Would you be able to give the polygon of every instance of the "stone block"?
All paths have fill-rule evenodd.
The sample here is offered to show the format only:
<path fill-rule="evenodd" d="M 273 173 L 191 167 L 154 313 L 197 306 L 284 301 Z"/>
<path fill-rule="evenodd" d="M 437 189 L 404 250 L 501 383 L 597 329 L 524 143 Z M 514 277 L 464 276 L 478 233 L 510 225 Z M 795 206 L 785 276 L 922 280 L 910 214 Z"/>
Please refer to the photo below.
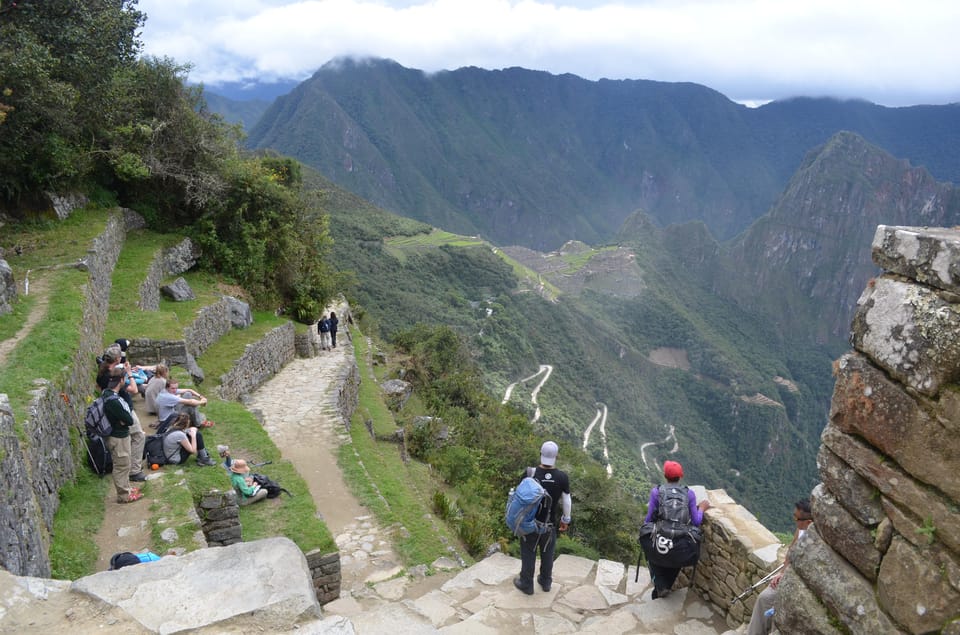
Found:
<path fill-rule="evenodd" d="M 871 581 L 876 581 L 882 555 L 874 545 L 874 538 L 869 528 L 862 525 L 842 506 L 822 483 L 814 488 L 811 498 L 812 509 L 818 530 L 825 541 L 849 562 L 854 565 L 861 574 Z"/>
<path fill-rule="evenodd" d="M 217 529 L 213 531 L 205 532 L 208 540 L 212 542 L 217 542 L 234 541 L 242 539 L 242 529 L 240 525 L 231 525 L 233 526 Z"/>
<path fill-rule="evenodd" d="M 892 381 L 862 355 L 851 353 L 843 356 L 837 363 L 837 379 L 831 406 L 830 421 L 843 432 L 859 435 L 886 455 L 891 457 L 911 475 L 942 490 L 956 501 L 960 501 L 960 478 L 955 477 L 960 460 L 960 408 L 955 391 L 945 391 L 939 403 L 933 403 L 912 397 L 901 385 Z"/>
<path fill-rule="evenodd" d="M 779 632 L 800 635 L 822 635 L 841 634 L 825 607 L 816 596 L 804 583 L 801 577 L 788 570 L 781 580 L 774 606 L 774 623 Z M 747 613 L 742 621 L 748 621 L 751 613 Z M 749 608 L 752 613 L 752 603 L 751 603 Z"/>
<path fill-rule="evenodd" d="M 229 505 L 211 509 L 205 512 L 204 520 L 210 522 L 216 522 L 228 520 L 233 520 L 235 523 L 239 517 L 239 508 L 235 505 Z"/>
<path fill-rule="evenodd" d="M 926 633 L 937 632 L 945 622 L 960 618 L 960 592 L 957 588 L 960 583 L 960 565 L 944 550 L 933 544 L 922 551 L 899 536 L 895 536 L 881 566 L 878 587 L 878 597 L 883 608 L 896 620 L 912 633 Z"/>
<path fill-rule="evenodd" d="M 929 519 L 932 524 L 937 527 L 937 536 L 947 547 L 960 554 L 960 512 L 957 505 L 931 488 L 919 483 L 890 460 L 862 441 L 842 432 L 831 423 L 824 429 L 820 439 L 831 450 L 884 495 L 919 518 Z"/>
<path fill-rule="evenodd" d="M 861 523 L 868 526 L 874 525 L 883 520 L 883 511 L 880 507 L 880 502 L 877 498 L 877 489 L 855 471 L 825 445 L 821 445 L 817 455 L 817 467 L 820 473 L 820 478 L 830 491 L 839 499 L 841 504 Z"/>
<path fill-rule="evenodd" d="M 960 304 L 949 302 L 928 287 L 885 276 L 877 279 L 861 294 L 852 324 L 852 341 L 856 349 L 862 352 L 897 380 L 924 395 L 936 396 L 945 384 L 953 383 L 960 379 Z"/>
<path fill-rule="evenodd" d="M 960 229 L 893 226 L 881 225 L 877 228 L 872 244 L 872 260 L 883 269 L 940 289 L 960 293 Z"/>
<path fill-rule="evenodd" d="M 835 616 L 853 633 L 902 633 L 878 606 L 872 584 L 830 547 L 821 537 L 815 525 L 811 525 L 790 551 L 791 566 L 789 570 L 799 575 L 807 588 L 825 604 L 829 612 Z M 789 603 L 780 599 L 786 595 L 786 589 L 781 588 L 778 597 L 777 608 Z M 788 630 L 784 632 L 811 632 Z M 784 581 L 788 579 L 789 573 L 784 576 Z"/>

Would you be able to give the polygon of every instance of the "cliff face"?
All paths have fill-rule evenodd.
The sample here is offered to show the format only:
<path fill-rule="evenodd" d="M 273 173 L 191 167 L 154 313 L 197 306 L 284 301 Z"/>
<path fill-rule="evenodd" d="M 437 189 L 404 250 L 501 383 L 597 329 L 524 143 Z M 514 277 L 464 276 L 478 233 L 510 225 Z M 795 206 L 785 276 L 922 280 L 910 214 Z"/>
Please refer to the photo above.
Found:
<path fill-rule="evenodd" d="M 870 260 L 868 247 L 876 225 L 952 226 L 960 222 L 960 196 L 952 185 L 937 182 L 926 170 L 895 158 L 853 133 L 837 133 L 827 144 L 810 153 L 772 210 L 729 246 L 734 268 L 744 276 L 732 294 L 748 305 L 768 308 L 780 320 L 782 333 L 811 331 L 816 342 L 825 342 L 833 338 L 847 338 L 852 308 L 868 279 L 879 271 Z"/>
<path fill-rule="evenodd" d="M 822 435 L 818 466 L 821 482 L 813 492 L 814 527 L 798 543 L 789 556 L 792 564 L 781 585 L 774 618 L 783 633 L 840 633 L 839 624 L 854 633 L 960 633 L 960 383 L 960 230 L 879 226 L 873 242 L 873 260 L 886 271 L 868 285 L 857 303 L 852 340 L 855 349 L 836 362 L 836 382 L 829 422 Z"/>

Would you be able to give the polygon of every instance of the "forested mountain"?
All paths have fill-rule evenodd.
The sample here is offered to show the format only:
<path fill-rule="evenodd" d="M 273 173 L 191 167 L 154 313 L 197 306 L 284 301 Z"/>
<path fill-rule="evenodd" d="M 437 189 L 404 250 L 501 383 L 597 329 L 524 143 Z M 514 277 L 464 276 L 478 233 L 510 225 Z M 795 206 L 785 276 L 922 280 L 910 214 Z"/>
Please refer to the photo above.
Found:
<path fill-rule="evenodd" d="M 428 75 L 385 60 L 363 61 L 342 60 L 326 65 L 290 93 L 277 99 L 250 133 L 251 147 L 272 148 L 317 168 L 331 180 L 385 208 L 461 234 L 478 234 L 497 244 L 518 244 L 537 249 L 553 249 L 573 238 L 593 244 L 609 240 L 632 211 L 643 208 L 660 226 L 701 219 L 721 241 L 734 237 L 769 210 L 810 150 L 843 129 L 853 131 L 895 156 L 925 167 L 938 180 L 960 182 L 960 105 L 887 108 L 863 102 L 822 99 L 797 99 L 750 109 L 700 85 L 633 80 L 592 82 L 570 75 L 559 76 L 516 68 L 498 71 L 467 68 Z"/>

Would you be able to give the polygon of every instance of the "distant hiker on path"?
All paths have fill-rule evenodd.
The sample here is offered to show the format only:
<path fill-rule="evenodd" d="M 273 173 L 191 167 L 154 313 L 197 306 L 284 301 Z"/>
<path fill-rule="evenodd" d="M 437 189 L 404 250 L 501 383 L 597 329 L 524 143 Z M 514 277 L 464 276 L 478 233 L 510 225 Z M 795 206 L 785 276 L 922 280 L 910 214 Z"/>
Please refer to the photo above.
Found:
<path fill-rule="evenodd" d="M 759 594 L 755 603 L 746 635 L 766 635 L 771 632 L 773 625 L 773 609 L 780 581 L 789 563 L 789 549 L 784 565 L 784 569 L 771 580 L 767 588 Z M 809 499 L 802 499 L 795 503 L 793 518 L 796 525 L 794 535 L 789 547 L 792 548 L 814 520 Z"/>
<path fill-rule="evenodd" d="M 654 587 L 652 599 L 665 598 L 670 592 L 681 568 L 695 565 L 699 561 L 701 536 L 699 528 L 703 520 L 703 514 L 711 505 L 706 499 L 697 504 L 695 493 L 685 486 L 678 485 L 684 471 L 680 463 L 673 461 L 664 461 L 663 472 L 667 483 L 653 488 L 650 494 L 646 518 L 640 532 L 640 542 L 647 560 Z"/>
<path fill-rule="evenodd" d="M 331 346 L 330 336 L 330 323 L 325 313 L 318 322 L 318 333 L 320 337 L 320 346 L 322 350 L 330 350 Z"/>
<path fill-rule="evenodd" d="M 331 311 L 328 321 L 330 334 L 331 344 L 334 349 L 336 346 L 336 340 L 338 329 L 338 325 L 339 321 L 335 313 L 336 312 Z"/>
<path fill-rule="evenodd" d="M 541 484 L 549 496 L 552 503 L 551 507 L 538 510 L 536 521 L 551 524 L 545 533 L 534 532 L 520 538 L 521 552 L 521 571 L 519 576 L 514 579 L 514 584 L 517 589 L 529 595 L 534 593 L 533 580 L 538 550 L 541 558 L 540 572 L 537 581 L 545 593 L 551 590 L 552 574 L 557 533 L 566 531 L 571 521 L 572 501 L 568 475 L 555 467 L 558 454 L 558 445 L 552 441 L 546 441 L 541 447 L 540 463 L 538 467 L 528 469 L 521 477 L 521 481 L 529 475 Z M 558 514 L 562 504 L 562 514 Z M 532 475 L 528 474 L 532 470 Z"/>

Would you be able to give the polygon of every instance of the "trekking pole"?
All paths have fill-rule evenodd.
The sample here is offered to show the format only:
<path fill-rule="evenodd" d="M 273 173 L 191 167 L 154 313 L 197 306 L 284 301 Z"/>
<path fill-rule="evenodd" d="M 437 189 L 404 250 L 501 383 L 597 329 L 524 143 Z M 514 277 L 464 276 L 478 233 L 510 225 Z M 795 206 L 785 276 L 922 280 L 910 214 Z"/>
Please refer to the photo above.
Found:
<path fill-rule="evenodd" d="M 746 597 L 758 587 L 772 579 L 773 577 L 785 567 L 785 563 L 781 563 L 778 567 L 752 585 L 731 601 L 731 606 L 738 601 L 742 601 L 742 599 Z"/>
<path fill-rule="evenodd" d="M 642 547 L 638 556 L 638 560 L 635 575 L 635 583 L 638 583 L 639 579 L 639 572 L 643 556 L 643 552 Z"/>

